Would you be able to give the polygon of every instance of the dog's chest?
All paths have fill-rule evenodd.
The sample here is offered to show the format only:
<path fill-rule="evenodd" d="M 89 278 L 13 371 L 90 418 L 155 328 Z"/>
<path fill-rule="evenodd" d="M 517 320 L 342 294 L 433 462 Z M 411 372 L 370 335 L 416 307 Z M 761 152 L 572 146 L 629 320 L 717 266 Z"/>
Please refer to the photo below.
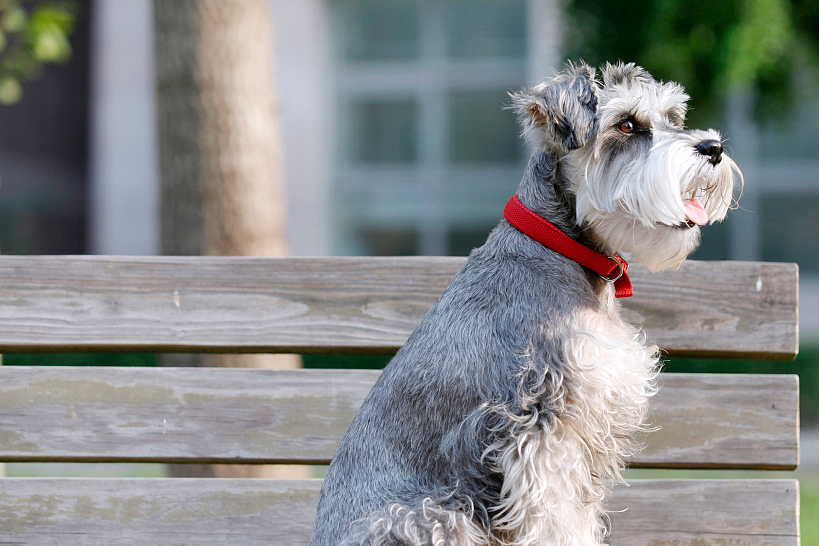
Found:
<path fill-rule="evenodd" d="M 647 409 L 648 400 L 654 391 L 654 382 L 658 360 L 658 352 L 656 346 L 646 344 L 643 336 L 638 330 L 622 321 L 615 313 L 586 310 L 575 312 L 570 321 L 567 335 L 563 344 L 562 359 L 566 397 L 566 412 L 574 419 L 584 419 L 584 429 L 607 436 L 619 432 L 631 432 L 643 422 Z"/>

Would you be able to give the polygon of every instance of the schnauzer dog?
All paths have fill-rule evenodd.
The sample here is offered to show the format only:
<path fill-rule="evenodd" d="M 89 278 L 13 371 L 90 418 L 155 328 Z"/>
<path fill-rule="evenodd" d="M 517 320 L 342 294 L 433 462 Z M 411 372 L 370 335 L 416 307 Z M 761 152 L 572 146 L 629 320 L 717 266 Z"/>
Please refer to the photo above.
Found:
<path fill-rule="evenodd" d="M 615 298 L 632 293 L 623 252 L 652 271 L 677 268 L 699 242 L 701 224 L 722 220 L 730 207 L 735 177 L 742 178 L 734 162 L 725 155 L 718 132 L 684 129 L 688 97 L 679 84 L 659 82 L 635 64 L 606 65 L 602 70 L 603 84 L 598 83 L 593 67 L 572 64 L 551 80 L 512 95 L 513 106 L 534 151 L 516 195 L 508 203 L 504 217 L 483 246 L 473 251 L 464 267 L 385 370 L 369 394 L 334 457 L 322 489 L 311 545 L 588 546 L 604 544 L 609 526 L 604 504 L 605 495 L 620 475 L 625 458 L 637 450 L 633 435 L 642 429 L 658 368 L 658 349 L 620 319 Z"/>

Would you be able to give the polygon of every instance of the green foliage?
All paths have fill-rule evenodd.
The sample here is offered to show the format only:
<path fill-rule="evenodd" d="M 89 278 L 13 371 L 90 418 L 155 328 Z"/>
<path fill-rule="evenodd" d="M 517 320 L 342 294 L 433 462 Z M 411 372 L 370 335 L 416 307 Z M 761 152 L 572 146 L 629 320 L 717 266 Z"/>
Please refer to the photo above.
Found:
<path fill-rule="evenodd" d="M 148 353 L 61 353 L 51 354 L 47 353 L 29 354 L 13 354 L 2 354 L 2 365 L 7 366 L 104 366 L 127 367 L 150 367 L 157 366 L 157 355 Z"/>
<path fill-rule="evenodd" d="M 304 368 L 358 369 L 383 369 L 394 355 L 331 355 L 302 355 Z"/>
<path fill-rule="evenodd" d="M 660 79 L 678 81 L 686 87 L 696 108 L 691 114 L 697 124 L 710 122 L 726 92 L 737 86 L 756 88 L 759 98 L 759 111 L 779 110 L 790 100 L 794 71 L 819 48 L 819 2 L 812 0 L 727 0 L 720 2 L 692 2 L 684 0 L 653 0 L 638 2 L 631 0 L 568 0 L 567 9 L 568 18 L 567 57 L 582 58 L 593 65 L 622 60 L 636 62 Z"/>
<path fill-rule="evenodd" d="M 730 85 L 750 83 L 758 79 L 761 75 L 774 69 L 778 62 L 784 59 L 787 51 L 793 44 L 794 34 L 790 22 L 789 5 L 783 0 L 747 0 L 739 14 L 739 22 L 730 28 L 725 39 L 724 65 L 725 71 L 723 76 L 726 84 Z"/>
<path fill-rule="evenodd" d="M 22 95 L 22 83 L 38 74 L 44 65 L 52 63 L 64 63 L 71 59 L 72 51 L 69 36 L 73 33 L 79 5 L 73 0 L 0 0 L 0 104 L 13 104 L 19 101 Z"/>

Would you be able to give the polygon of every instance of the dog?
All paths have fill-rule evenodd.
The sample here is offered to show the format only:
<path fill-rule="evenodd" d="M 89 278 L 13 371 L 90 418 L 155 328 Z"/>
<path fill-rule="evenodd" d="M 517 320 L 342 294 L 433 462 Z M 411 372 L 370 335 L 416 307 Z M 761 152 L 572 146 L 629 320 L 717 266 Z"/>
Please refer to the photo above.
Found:
<path fill-rule="evenodd" d="M 634 435 L 642 430 L 660 365 L 657 347 L 646 343 L 641 332 L 620 320 L 616 298 L 632 293 L 622 252 L 652 271 L 678 268 L 699 242 L 701 225 L 722 220 L 731 206 L 738 167 L 724 152 L 719 132 L 684 129 L 688 98 L 680 84 L 659 82 L 638 65 L 617 63 L 602 67 L 602 84 L 591 66 L 572 63 L 551 79 L 510 96 L 533 152 L 516 195 L 507 205 L 504 218 L 481 247 L 473 250 L 465 265 L 380 376 L 339 446 L 322 487 L 311 545 L 588 546 L 604 544 L 609 533 L 604 498 L 624 467 L 624 460 L 639 449 Z"/>

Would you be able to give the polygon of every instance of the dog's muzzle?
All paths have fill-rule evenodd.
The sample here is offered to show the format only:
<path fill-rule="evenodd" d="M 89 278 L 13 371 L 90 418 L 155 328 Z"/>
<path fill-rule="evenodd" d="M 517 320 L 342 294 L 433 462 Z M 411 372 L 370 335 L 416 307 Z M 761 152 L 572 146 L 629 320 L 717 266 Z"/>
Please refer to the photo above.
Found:
<path fill-rule="evenodd" d="M 717 140 L 709 139 L 701 142 L 695 146 L 696 150 L 702 155 L 709 157 L 708 161 L 715 166 L 720 163 L 722 159 L 723 147 L 722 143 Z"/>

